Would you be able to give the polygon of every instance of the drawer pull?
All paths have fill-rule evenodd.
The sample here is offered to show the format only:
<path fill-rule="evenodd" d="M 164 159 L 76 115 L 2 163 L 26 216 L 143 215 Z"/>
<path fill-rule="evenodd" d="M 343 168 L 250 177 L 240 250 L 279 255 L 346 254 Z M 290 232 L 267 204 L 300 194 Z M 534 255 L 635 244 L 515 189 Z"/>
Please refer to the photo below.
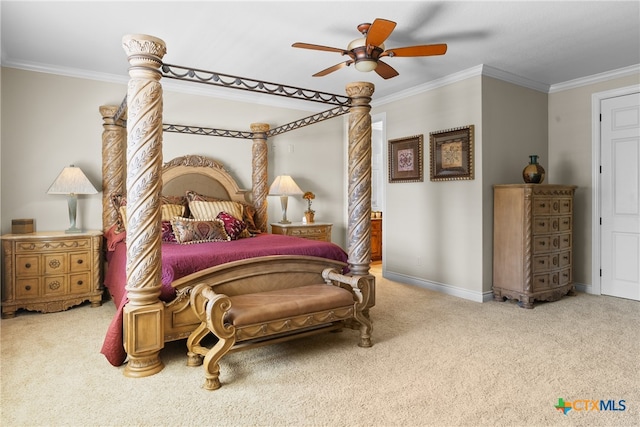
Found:
<path fill-rule="evenodd" d="M 81 260 L 80 258 L 77 262 L 77 264 L 82 264 L 83 262 L 82 258 Z"/>
<path fill-rule="evenodd" d="M 25 286 L 25 288 L 28 292 L 29 291 L 32 289 L 30 285 L 26 285 L 28 286 Z"/>
<path fill-rule="evenodd" d="M 77 283 L 77 285 L 81 286 L 82 284 L 83 286 L 83 281 L 82 280 L 78 280 Z"/>
<path fill-rule="evenodd" d="M 543 265 L 546 263 L 544 262 L 546 261 L 542 260 L 537 261 L 539 262 L 539 264 Z"/>
<path fill-rule="evenodd" d="M 540 207 L 544 208 L 545 206 L 546 208 L 546 204 L 544 203 L 540 203 Z"/>
<path fill-rule="evenodd" d="M 545 246 L 546 242 L 545 244 L 545 241 L 540 241 L 540 246 Z"/>
<path fill-rule="evenodd" d="M 547 224 L 544 222 L 539 222 L 539 226 L 542 227 L 543 227 Z"/>
<path fill-rule="evenodd" d="M 26 263 L 28 264 L 25 264 L 25 268 L 31 268 L 31 264 L 30 263 Z"/>

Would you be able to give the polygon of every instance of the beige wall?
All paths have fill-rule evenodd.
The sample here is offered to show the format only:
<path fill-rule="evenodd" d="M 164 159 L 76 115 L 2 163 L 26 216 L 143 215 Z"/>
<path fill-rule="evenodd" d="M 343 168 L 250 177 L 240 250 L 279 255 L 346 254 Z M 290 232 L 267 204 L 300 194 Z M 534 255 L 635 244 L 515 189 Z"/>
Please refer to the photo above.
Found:
<path fill-rule="evenodd" d="M 489 77 L 484 77 L 482 83 L 483 161 L 483 246 L 482 251 L 484 255 L 483 284 L 483 292 L 488 293 L 492 292 L 493 248 L 493 185 L 498 184 L 516 184 L 523 183 L 522 170 L 528 163 L 530 154 L 538 154 L 541 165 L 546 168 L 548 160 L 547 94 Z M 552 182 L 547 175 L 545 183 Z"/>
<path fill-rule="evenodd" d="M 575 200 L 574 229 L 574 281 L 587 287 L 592 286 L 592 227 L 593 179 L 594 169 L 592 165 L 592 94 L 634 85 L 640 85 L 640 74 L 638 74 L 549 94 L 549 156 L 548 171 L 555 182 L 577 185 Z"/>
<path fill-rule="evenodd" d="M 46 195 L 46 191 L 63 167 L 72 163 L 80 167 L 99 190 L 101 183 L 101 150 L 102 120 L 98 108 L 102 105 L 119 105 L 126 93 L 126 84 L 110 83 L 7 68 L 2 70 L 1 197 L 2 201 L 0 222 L 2 233 L 10 232 L 12 218 L 35 218 L 37 230 L 63 230 L 69 226 L 65 196 Z M 346 243 L 346 227 L 343 221 L 344 200 L 343 185 L 343 142 L 341 117 L 289 132 L 269 140 L 270 160 L 269 180 L 279 173 L 290 173 L 303 190 L 315 191 L 317 197 L 313 205 L 319 221 L 335 222 L 333 240 L 344 247 Z M 249 131 L 251 122 L 265 122 L 274 127 L 308 116 L 310 112 L 166 91 L 164 103 L 164 123 L 187 124 L 234 130 Z M 165 133 L 163 155 L 166 160 L 183 154 L 199 154 L 221 159 L 242 187 L 251 188 L 251 140 L 206 137 Z M 91 229 L 102 229 L 102 194 L 79 196 L 78 209 L 78 226 Z M 290 219 L 301 220 L 305 207 L 303 199 L 291 198 L 288 213 Z M 269 216 L 278 220 L 281 216 L 279 199 L 269 197 Z"/>
<path fill-rule="evenodd" d="M 546 94 L 491 78 L 478 76 L 399 101 L 376 107 L 373 114 L 386 113 L 387 139 L 423 133 L 425 140 L 425 178 L 423 183 L 386 184 L 386 194 L 384 246 L 385 274 L 390 277 L 478 301 L 490 299 L 492 284 L 493 184 L 522 182 L 522 170 L 526 165 L 530 154 L 538 154 L 543 162 L 547 160 L 547 101 Z M 456 181 L 430 182 L 429 133 L 435 131 L 464 126 L 475 125 L 475 179 L 470 181 Z"/>
<path fill-rule="evenodd" d="M 538 154 L 547 171 L 547 182 L 579 185 L 576 196 L 574 276 L 577 283 L 591 284 L 591 94 L 639 83 L 637 75 L 546 95 L 489 77 L 475 77 L 373 108 L 371 114 L 385 116 L 387 140 L 423 133 L 425 145 L 425 178 L 423 183 L 384 183 L 384 270 L 388 277 L 478 301 L 490 298 L 492 267 L 492 185 L 498 183 L 521 182 L 521 172 L 531 154 Z M 12 218 L 35 218 L 37 230 L 65 229 L 69 226 L 65 197 L 45 194 L 49 186 L 63 167 L 72 163 L 81 167 L 97 188 L 101 183 L 101 145 L 102 121 L 98 109 L 99 105 L 119 105 L 126 91 L 126 85 L 4 68 L 1 72 L 0 221 L 1 233 L 10 232 Z M 334 222 L 333 240 L 346 249 L 345 140 L 343 117 L 283 134 L 269 141 L 270 180 L 279 173 L 290 173 L 303 190 L 315 191 L 314 207 L 319 221 Z M 165 99 L 165 121 L 247 131 L 251 122 L 265 122 L 275 126 L 312 114 L 307 112 L 167 91 Z M 475 124 L 475 180 L 469 181 L 430 182 L 429 177 L 429 132 Z M 188 153 L 221 158 L 242 186 L 251 187 L 251 141 L 164 133 L 164 159 Z M 80 197 L 78 225 L 88 228 L 101 228 L 101 194 Z M 292 198 L 289 203 L 288 218 L 301 218 L 305 207 L 302 199 Z M 269 198 L 269 216 L 276 221 L 280 216 L 279 199 Z"/>
<path fill-rule="evenodd" d="M 412 183 L 386 183 L 383 234 L 385 275 L 398 280 L 423 286 L 446 287 L 454 293 L 469 298 L 480 298 L 483 277 L 482 268 L 482 179 L 463 181 L 431 182 L 429 176 L 429 132 L 475 124 L 475 177 L 482 176 L 482 154 L 483 138 L 481 100 L 482 93 L 481 78 L 479 76 L 374 108 L 372 114 L 386 113 L 386 136 L 388 140 L 419 134 L 423 134 L 425 146 L 424 166 L 425 172 L 424 182 Z"/>

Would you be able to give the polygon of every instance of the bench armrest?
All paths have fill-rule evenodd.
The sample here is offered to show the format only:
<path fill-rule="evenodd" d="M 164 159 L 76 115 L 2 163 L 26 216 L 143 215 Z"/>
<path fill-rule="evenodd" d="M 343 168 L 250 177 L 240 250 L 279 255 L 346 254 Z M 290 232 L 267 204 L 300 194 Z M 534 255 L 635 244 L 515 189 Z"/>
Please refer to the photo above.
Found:
<path fill-rule="evenodd" d="M 357 300 L 356 308 L 362 310 L 368 303 L 370 296 L 370 289 L 369 282 L 366 276 L 347 276 L 340 273 L 335 269 L 331 268 L 323 269 L 322 276 L 326 283 L 342 287 L 352 292 Z M 349 285 L 349 289 L 345 286 L 341 286 L 341 284 Z"/>

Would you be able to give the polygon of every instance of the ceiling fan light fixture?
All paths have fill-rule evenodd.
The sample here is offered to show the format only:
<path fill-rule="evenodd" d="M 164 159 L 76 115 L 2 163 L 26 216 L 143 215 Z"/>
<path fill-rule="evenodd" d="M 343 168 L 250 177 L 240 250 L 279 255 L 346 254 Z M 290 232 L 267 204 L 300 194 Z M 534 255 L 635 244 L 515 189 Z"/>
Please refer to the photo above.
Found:
<path fill-rule="evenodd" d="M 362 37 L 355 39 L 348 44 L 347 50 L 350 51 L 356 48 L 363 47 L 366 45 L 366 39 L 365 37 Z"/>
<path fill-rule="evenodd" d="M 355 62 L 355 67 L 358 71 L 365 72 L 369 72 L 375 70 L 377 66 L 377 62 L 373 60 L 361 60 Z"/>

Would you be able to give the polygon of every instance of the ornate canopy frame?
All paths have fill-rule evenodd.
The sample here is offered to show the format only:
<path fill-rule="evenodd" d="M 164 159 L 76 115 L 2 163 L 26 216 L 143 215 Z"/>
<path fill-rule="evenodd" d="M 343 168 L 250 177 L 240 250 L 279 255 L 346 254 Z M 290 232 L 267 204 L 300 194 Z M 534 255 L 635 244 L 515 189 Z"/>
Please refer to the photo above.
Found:
<path fill-rule="evenodd" d="M 369 274 L 371 255 L 371 127 L 370 104 L 375 85 L 368 82 L 354 82 L 346 86 L 347 97 L 162 63 L 167 48 L 164 41 L 151 35 L 124 35 L 122 43 L 130 64 L 127 94 L 121 106 L 100 106 L 103 122 L 103 228 L 107 228 L 116 222 L 118 212 L 111 206 L 110 195 L 126 192 L 128 216 L 142 219 L 127 226 L 127 304 L 124 310 L 124 343 L 129 360 L 125 370 L 125 376 L 140 377 L 152 375 L 163 369 L 160 352 L 164 346 L 163 329 L 164 305 L 159 299 L 161 284 L 161 270 L 160 195 L 162 191 L 162 132 L 174 132 L 248 139 L 253 140 L 252 155 L 252 201 L 260 218 L 258 226 L 267 231 L 267 138 L 298 128 L 349 113 L 348 170 L 348 265 L 352 275 L 365 276 L 370 283 L 373 302 L 375 278 Z M 333 105 L 331 109 L 273 129 L 263 123 L 251 123 L 250 132 L 215 129 L 163 123 L 163 90 L 160 81 L 163 77 L 292 98 Z"/>

